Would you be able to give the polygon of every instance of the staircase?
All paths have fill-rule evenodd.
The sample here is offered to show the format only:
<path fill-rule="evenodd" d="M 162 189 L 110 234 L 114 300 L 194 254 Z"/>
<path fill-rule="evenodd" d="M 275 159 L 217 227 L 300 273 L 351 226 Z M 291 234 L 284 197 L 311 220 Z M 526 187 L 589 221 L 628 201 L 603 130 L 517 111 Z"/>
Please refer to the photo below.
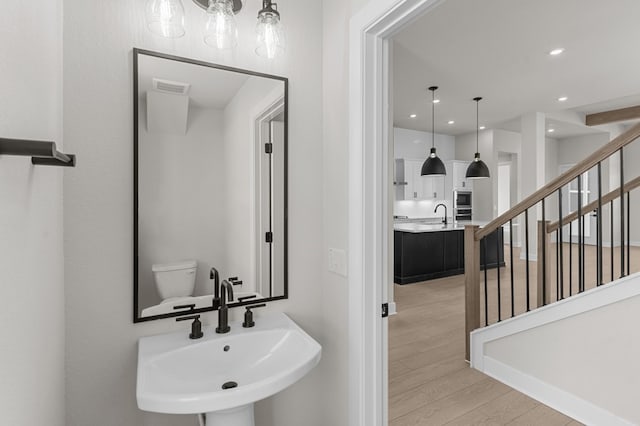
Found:
<path fill-rule="evenodd" d="M 637 395 L 637 387 L 630 387 L 627 393 L 612 376 L 626 376 L 622 382 L 640 385 L 640 369 L 627 357 L 640 355 L 640 344 L 635 344 L 635 330 L 627 323 L 640 321 L 640 284 L 631 260 L 640 249 L 631 245 L 631 192 L 640 185 L 640 176 L 625 180 L 625 151 L 640 135 L 640 123 L 619 136 L 482 228 L 470 225 L 465 228 L 466 355 L 472 366 L 586 424 L 640 424 L 640 409 L 633 400 L 610 397 L 616 393 Z M 480 254 L 486 252 L 487 237 L 501 229 L 508 231 L 509 241 L 498 241 L 504 246 L 505 264 L 492 270 Z M 595 392 L 582 392 L 590 386 L 580 385 L 586 376 L 601 383 Z M 637 174 L 640 167 L 627 163 L 628 175 Z M 514 236 L 520 228 L 521 248 L 514 247 Z M 558 363 L 566 362 L 567 369 L 557 370 Z M 586 191 L 587 179 L 594 181 L 590 190 Z M 595 340 L 601 343 L 594 347 L 588 343 Z M 623 360 L 627 369 L 620 373 Z M 554 370 L 555 377 L 544 376 Z"/>

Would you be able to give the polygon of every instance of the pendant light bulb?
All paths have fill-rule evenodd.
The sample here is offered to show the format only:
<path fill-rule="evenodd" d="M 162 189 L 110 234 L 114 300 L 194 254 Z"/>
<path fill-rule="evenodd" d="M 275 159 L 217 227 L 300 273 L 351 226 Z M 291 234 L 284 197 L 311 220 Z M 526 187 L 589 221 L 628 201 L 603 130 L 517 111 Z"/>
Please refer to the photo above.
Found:
<path fill-rule="evenodd" d="M 284 52 L 286 45 L 285 35 L 283 27 L 280 21 L 280 15 L 277 9 L 277 4 L 270 1 L 272 0 L 263 0 L 263 8 L 259 11 L 256 29 L 256 40 L 257 44 L 255 52 L 260 56 L 272 59 L 280 55 Z"/>
<path fill-rule="evenodd" d="M 181 0 L 147 0 L 145 7 L 145 19 L 149 30 L 153 33 L 160 36 L 168 38 L 177 38 L 182 37 L 185 33 L 184 22 L 185 12 Z"/>
<path fill-rule="evenodd" d="M 210 46 L 221 50 L 232 49 L 237 46 L 238 36 L 237 27 L 233 10 L 233 0 L 209 0 L 209 6 L 207 9 L 204 36 L 205 43 Z"/>
<path fill-rule="evenodd" d="M 422 165 L 421 174 L 423 176 L 427 175 L 432 176 L 442 176 L 446 175 L 446 169 L 444 164 L 440 158 L 436 155 L 435 140 L 435 91 L 439 88 L 436 86 L 432 86 L 428 88 L 432 93 L 432 146 L 430 150 L 430 154 Z"/>
<path fill-rule="evenodd" d="M 466 179 L 480 179 L 489 178 L 490 174 L 489 170 L 486 164 L 480 159 L 479 146 L 479 101 L 483 99 L 481 97 L 477 97 L 473 99 L 476 103 L 476 115 L 477 119 L 476 132 L 476 152 L 474 156 L 474 160 L 470 163 L 466 171 Z"/>

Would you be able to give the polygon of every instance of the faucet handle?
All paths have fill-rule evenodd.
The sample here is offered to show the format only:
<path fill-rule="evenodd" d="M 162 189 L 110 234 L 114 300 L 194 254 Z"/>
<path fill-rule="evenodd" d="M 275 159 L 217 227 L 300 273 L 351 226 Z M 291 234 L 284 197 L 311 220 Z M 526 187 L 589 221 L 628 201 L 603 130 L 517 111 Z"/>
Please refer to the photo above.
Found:
<path fill-rule="evenodd" d="M 237 275 L 236 277 L 232 277 L 228 278 L 228 280 L 231 284 L 235 286 L 236 285 L 242 285 L 243 283 L 243 281 L 238 279 Z"/>
<path fill-rule="evenodd" d="M 188 337 L 191 339 L 198 339 L 203 337 L 202 325 L 199 319 L 201 315 L 192 315 L 188 316 L 176 318 L 176 321 L 194 320 L 191 326 L 191 332 Z"/>
<path fill-rule="evenodd" d="M 250 310 L 256 308 L 265 307 L 266 305 L 265 303 L 257 305 L 247 306 L 246 309 L 244 317 L 244 321 L 242 325 L 245 328 L 250 328 L 254 326 L 255 326 L 255 322 L 253 320 L 253 312 Z"/>

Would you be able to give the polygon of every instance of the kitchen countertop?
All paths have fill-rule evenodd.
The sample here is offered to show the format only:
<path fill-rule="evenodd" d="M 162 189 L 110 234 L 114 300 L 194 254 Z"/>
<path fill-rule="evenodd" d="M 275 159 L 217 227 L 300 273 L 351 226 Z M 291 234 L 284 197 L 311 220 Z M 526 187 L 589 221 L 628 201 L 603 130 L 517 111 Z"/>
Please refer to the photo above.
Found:
<path fill-rule="evenodd" d="M 441 223 L 425 223 L 422 221 L 417 221 L 413 222 L 404 220 L 406 221 L 394 223 L 394 231 L 397 231 L 413 233 L 436 232 L 444 231 L 463 230 L 466 225 L 476 225 L 483 228 L 488 222 L 486 221 L 458 221 L 454 222 L 452 221 L 445 225 Z"/>

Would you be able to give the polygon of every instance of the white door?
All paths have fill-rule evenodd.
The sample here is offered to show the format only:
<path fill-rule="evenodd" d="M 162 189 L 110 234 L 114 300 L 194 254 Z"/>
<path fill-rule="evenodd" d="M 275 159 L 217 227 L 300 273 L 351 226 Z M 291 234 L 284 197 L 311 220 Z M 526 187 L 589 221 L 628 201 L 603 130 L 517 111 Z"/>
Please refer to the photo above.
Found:
<path fill-rule="evenodd" d="M 577 211 L 578 207 L 578 203 L 580 192 L 582 196 L 582 205 L 584 206 L 597 199 L 597 178 L 595 170 L 590 170 L 582 175 L 581 187 L 579 193 L 578 186 L 578 180 L 574 179 L 567 185 L 562 188 L 562 203 L 563 217 L 572 212 Z M 584 215 L 584 242 L 588 244 L 596 245 L 596 237 L 597 215 L 593 212 L 589 212 Z M 578 220 L 574 220 L 571 224 L 564 225 L 563 236 L 564 241 L 569 241 L 569 227 L 571 231 L 570 242 L 577 243 L 580 230 Z M 572 163 L 567 165 L 560 165 L 559 170 L 560 174 L 564 173 L 574 166 Z"/>

